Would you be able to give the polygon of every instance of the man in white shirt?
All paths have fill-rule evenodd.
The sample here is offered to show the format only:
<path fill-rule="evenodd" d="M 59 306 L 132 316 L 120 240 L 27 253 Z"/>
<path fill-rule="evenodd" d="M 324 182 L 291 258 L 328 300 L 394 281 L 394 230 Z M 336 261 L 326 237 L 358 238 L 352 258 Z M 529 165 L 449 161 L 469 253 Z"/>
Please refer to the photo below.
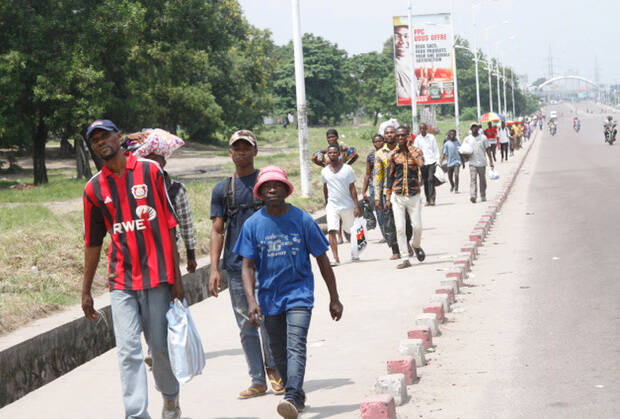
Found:
<path fill-rule="evenodd" d="M 426 206 L 435 206 L 436 190 L 435 192 L 434 178 L 436 163 L 439 161 L 440 155 L 439 149 L 435 137 L 431 134 L 427 133 L 428 128 L 426 124 L 422 123 L 419 127 L 420 134 L 415 138 L 414 147 L 418 148 L 422 150 L 425 164 L 421 169 L 422 179 L 426 200 Z"/>
<path fill-rule="evenodd" d="M 327 225 L 330 245 L 334 259 L 335 264 L 340 263 L 338 252 L 338 243 L 337 236 L 341 222 L 344 231 L 350 232 L 355 218 L 360 216 L 360 212 L 355 184 L 356 177 L 350 165 L 344 163 L 340 158 L 340 147 L 337 145 L 330 145 L 327 149 L 328 165 L 322 169 L 321 174 L 323 185 L 324 196 L 326 204 L 326 211 Z M 351 246 L 357 246 L 357 242 L 353 233 L 351 240 Z M 352 256 L 354 260 L 359 259 L 356 257 L 357 252 L 352 252 Z"/>
<path fill-rule="evenodd" d="M 500 146 L 501 161 L 508 160 L 508 149 L 510 141 L 510 132 L 506 125 L 505 121 L 501 121 L 501 126 L 498 130 L 498 139 Z"/>
<path fill-rule="evenodd" d="M 464 139 L 463 144 L 468 144 L 472 147 L 473 151 L 469 160 L 470 180 L 470 199 L 472 203 L 476 203 L 478 188 L 478 179 L 479 177 L 480 189 L 480 196 L 482 202 L 486 201 L 486 177 L 487 155 L 487 150 L 488 146 L 487 139 L 484 135 L 479 133 L 480 126 L 476 123 L 471 124 L 471 134 Z M 491 168 L 494 168 L 493 162 L 490 163 Z"/>

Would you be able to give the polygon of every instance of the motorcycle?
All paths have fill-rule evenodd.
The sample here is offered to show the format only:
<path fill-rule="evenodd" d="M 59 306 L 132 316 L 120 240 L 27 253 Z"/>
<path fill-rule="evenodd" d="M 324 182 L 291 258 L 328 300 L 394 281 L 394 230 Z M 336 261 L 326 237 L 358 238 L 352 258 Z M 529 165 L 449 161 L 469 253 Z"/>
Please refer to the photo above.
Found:
<path fill-rule="evenodd" d="M 578 122 L 574 123 L 573 127 L 576 133 L 579 133 L 580 129 L 580 124 L 581 123 Z"/>
<path fill-rule="evenodd" d="M 555 125 L 551 125 L 549 128 L 551 135 L 553 136 L 555 135 L 557 131 L 557 127 Z"/>
<path fill-rule="evenodd" d="M 614 128 L 610 127 L 606 127 L 605 130 L 605 141 L 610 145 L 614 145 L 612 144 L 616 141 L 616 137 L 615 126 Z"/>

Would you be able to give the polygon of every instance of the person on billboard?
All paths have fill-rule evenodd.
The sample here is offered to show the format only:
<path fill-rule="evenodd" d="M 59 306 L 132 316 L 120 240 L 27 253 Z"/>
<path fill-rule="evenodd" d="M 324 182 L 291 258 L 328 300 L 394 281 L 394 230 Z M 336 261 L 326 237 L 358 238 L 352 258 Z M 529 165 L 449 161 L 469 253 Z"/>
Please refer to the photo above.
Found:
<path fill-rule="evenodd" d="M 413 71 L 410 50 L 410 37 L 408 25 L 404 23 L 401 18 L 394 18 L 394 48 L 395 62 L 397 99 L 411 99 L 411 87 Z"/>

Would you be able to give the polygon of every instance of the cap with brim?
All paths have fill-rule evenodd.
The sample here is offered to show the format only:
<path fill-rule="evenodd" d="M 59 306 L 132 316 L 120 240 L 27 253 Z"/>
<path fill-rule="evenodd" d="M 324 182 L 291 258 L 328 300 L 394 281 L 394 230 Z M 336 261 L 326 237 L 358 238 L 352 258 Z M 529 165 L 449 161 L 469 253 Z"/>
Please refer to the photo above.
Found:
<path fill-rule="evenodd" d="M 232 134 L 232 135 L 229 140 L 229 146 L 231 146 L 236 142 L 240 140 L 243 140 L 248 142 L 253 146 L 257 147 L 257 141 L 256 137 L 252 131 L 248 130 L 239 130 Z"/>
<path fill-rule="evenodd" d="M 103 120 L 97 120 L 91 123 L 87 129 L 85 136 L 87 140 L 92 134 L 95 130 L 99 129 L 107 131 L 112 131 L 116 132 L 120 131 L 116 125 L 110 120 L 105 119 Z"/>
<path fill-rule="evenodd" d="M 263 199 L 259 194 L 260 187 L 265 183 L 271 181 L 279 181 L 285 184 L 288 190 L 287 197 L 293 193 L 294 188 L 292 184 L 288 179 L 286 172 L 281 168 L 277 166 L 267 166 L 260 171 L 257 178 L 257 181 L 253 189 L 253 193 L 256 198 Z"/>
<path fill-rule="evenodd" d="M 479 124 L 475 122 L 474 122 L 470 125 L 470 129 L 471 128 L 475 126 L 480 127 L 480 124 Z"/>

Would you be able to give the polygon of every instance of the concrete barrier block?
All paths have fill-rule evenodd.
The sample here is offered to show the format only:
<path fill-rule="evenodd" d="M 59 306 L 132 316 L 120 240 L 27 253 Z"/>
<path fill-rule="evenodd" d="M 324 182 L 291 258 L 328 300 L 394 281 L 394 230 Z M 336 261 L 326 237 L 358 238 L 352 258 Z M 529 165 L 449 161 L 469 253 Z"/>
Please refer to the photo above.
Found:
<path fill-rule="evenodd" d="M 366 397 L 360 404 L 361 418 L 364 419 L 395 419 L 397 418 L 396 414 L 395 401 L 393 396 L 389 394 L 379 394 Z"/>
<path fill-rule="evenodd" d="M 441 279 L 440 284 L 442 288 L 449 288 L 453 290 L 454 295 L 458 294 L 460 292 L 459 283 L 458 279 L 450 278 L 448 279 L 442 280 Z"/>
<path fill-rule="evenodd" d="M 465 272 L 469 272 L 470 270 L 470 261 L 469 257 L 459 255 L 454 261 L 454 265 L 461 266 L 462 266 Z"/>
<path fill-rule="evenodd" d="M 440 288 L 435 290 L 435 294 L 444 294 L 448 296 L 448 300 L 450 304 L 454 304 L 456 302 L 454 292 L 452 288 Z"/>
<path fill-rule="evenodd" d="M 462 281 L 462 274 L 463 276 L 462 268 L 458 266 L 455 266 L 455 267 L 446 273 L 446 278 L 452 279 L 451 278 L 455 279 L 459 281 Z"/>
<path fill-rule="evenodd" d="M 424 354 L 425 352 L 424 342 L 420 339 L 405 339 L 400 341 L 399 348 L 399 352 L 404 355 L 412 356 L 415 360 L 417 367 L 422 367 L 426 365 L 426 362 Z"/>
<path fill-rule="evenodd" d="M 473 242 L 469 242 L 471 243 L 467 245 L 465 245 L 460 249 L 463 254 L 469 255 L 471 260 L 476 260 L 478 255 L 477 248 Z"/>
<path fill-rule="evenodd" d="M 445 289 L 435 289 L 435 295 L 431 295 L 431 302 L 436 302 L 438 301 L 443 304 L 444 299 L 446 301 L 446 305 L 444 307 L 444 312 L 448 313 L 448 312 L 452 311 L 450 308 L 454 302 L 454 292 L 449 287 Z M 446 306 L 448 310 L 445 310 Z"/>
<path fill-rule="evenodd" d="M 437 316 L 433 313 L 422 313 L 417 316 L 415 322 L 416 325 L 425 326 L 430 328 L 432 336 L 435 337 L 440 335 L 440 331 L 437 319 Z"/>
<path fill-rule="evenodd" d="M 476 246 L 482 246 L 482 242 L 483 238 L 481 233 L 476 231 L 472 231 L 469 236 L 469 240 L 474 242 L 478 245 Z"/>
<path fill-rule="evenodd" d="M 433 295 L 431 295 L 430 301 L 434 303 L 438 302 L 442 304 L 444 310 L 444 314 L 445 314 L 451 311 L 450 309 L 451 303 L 448 294 L 442 293 L 436 293 Z"/>
<path fill-rule="evenodd" d="M 443 304 L 440 302 L 433 302 L 423 306 L 423 313 L 432 313 L 436 314 L 437 318 L 438 323 L 444 323 L 445 319 L 445 312 Z"/>
<path fill-rule="evenodd" d="M 392 396 L 397 407 L 403 404 L 407 401 L 407 389 L 405 383 L 405 379 L 403 373 L 398 373 L 396 374 L 386 375 L 378 377 L 375 382 L 374 388 L 375 394 L 387 394 Z"/>
<path fill-rule="evenodd" d="M 432 333 L 430 327 L 426 326 L 414 326 L 408 330 L 407 335 L 409 339 L 418 339 L 422 340 L 425 349 L 429 349 L 433 347 L 432 337 Z"/>
<path fill-rule="evenodd" d="M 485 226 L 476 225 L 473 229 L 473 233 L 477 233 L 477 232 L 481 234 L 481 239 L 483 239 L 486 237 L 487 231 Z"/>
<path fill-rule="evenodd" d="M 416 362 L 414 356 L 405 356 L 405 357 L 398 359 L 387 361 L 387 374 L 393 374 L 400 373 L 404 375 L 405 383 L 406 385 L 410 385 L 414 383 L 417 379 Z"/>

